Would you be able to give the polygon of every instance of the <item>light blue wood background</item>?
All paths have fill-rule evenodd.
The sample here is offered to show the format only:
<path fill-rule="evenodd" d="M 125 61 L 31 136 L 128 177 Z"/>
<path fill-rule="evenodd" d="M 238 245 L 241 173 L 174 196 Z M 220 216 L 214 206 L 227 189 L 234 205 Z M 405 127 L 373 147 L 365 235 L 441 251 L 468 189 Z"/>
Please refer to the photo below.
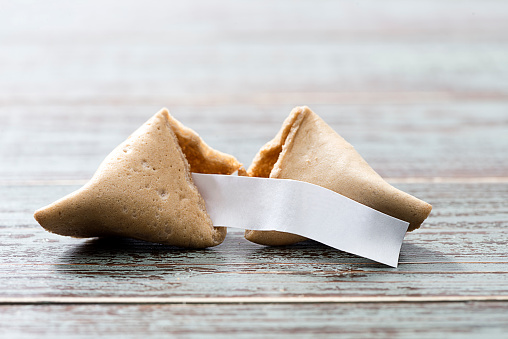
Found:
<path fill-rule="evenodd" d="M 0 287 L 0 335 L 7 337 L 88 337 L 100 334 L 111 337 L 222 337 L 228 333 L 236 337 L 337 337 L 415 337 L 422 338 L 505 337 L 508 332 L 508 50 L 508 2 L 500 1 L 223 1 L 174 1 L 0 2 Z M 211 146 L 231 154 L 247 165 L 259 148 L 274 135 L 293 106 L 307 104 L 355 147 L 375 169 L 392 184 L 434 205 L 433 212 L 422 228 L 406 236 L 397 270 L 311 242 L 283 248 L 267 248 L 245 241 L 240 231 L 231 230 L 224 244 L 204 251 L 189 251 L 129 240 L 79 240 L 46 233 L 31 217 L 34 210 L 76 189 L 91 176 L 104 156 L 163 105 L 178 119 L 198 132 Z"/>

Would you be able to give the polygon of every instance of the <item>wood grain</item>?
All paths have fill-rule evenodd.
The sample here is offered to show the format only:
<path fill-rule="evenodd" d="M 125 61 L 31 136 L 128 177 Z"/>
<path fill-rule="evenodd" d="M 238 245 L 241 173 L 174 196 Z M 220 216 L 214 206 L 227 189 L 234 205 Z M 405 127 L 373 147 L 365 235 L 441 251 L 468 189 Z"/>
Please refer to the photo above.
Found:
<path fill-rule="evenodd" d="M 401 263 L 396 270 L 314 244 L 304 244 L 292 249 L 241 249 L 241 255 L 234 255 L 239 249 L 229 246 L 232 241 L 246 241 L 230 235 L 226 243 L 219 248 L 202 253 L 190 253 L 175 249 L 150 247 L 143 252 L 130 250 L 129 242 L 119 249 L 115 244 L 95 242 L 80 245 L 64 246 L 50 238 L 43 240 L 45 248 L 37 247 L 38 251 L 27 250 L 26 256 L 0 266 L 2 289 L 0 297 L 20 298 L 31 297 L 75 297 L 79 298 L 102 297 L 186 298 L 273 297 L 315 296 L 342 298 L 359 296 L 376 298 L 380 296 L 419 297 L 446 296 L 480 296 L 507 295 L 506 279 L 508 263 L 500 258 L 474 262 L 474 258 L 464 258 L 470 261 L 455 261 L 454 257 L 426 262 Z M 50 262 L 26 262 L 40 251 L 54 252 Z M 407 242 L 412 253 L 403 248 L 402 253 L 408 256 L 429 250 Z"/>
<path fill-rule="evenodd" d="M 206 1 L 191 1 L 184 4 L 162 4 L 153 0 L 141 3 L 129 1 L 120 6 L 113 2 L 91 1 L 84 4 L 70 4 L 57 0 L 50 9 L 40 3 L 29 6 L 10 4 L 2 11 L 0 43 L 11 51 L 3 57 L 0 87 L 4 101 L 10 105 L 26 101 L 36 103 L 70 101 L 87 102 L 108 97 L 108 105 L 115 105 L 118 100 L 200 94 L 219 94 L 227 97 L 247 93 L 377 91 L 458 92 L 483 97 L 506 95 L 507 68 L 506 61 L 507 5 L 499 1 L 426 1 L 413 5 L 399 0 L 386 1 L 382 6 L 374 1 L 347 3 L 300 1 L 263 2 L 252 4 L 221 0 L 212 4 Z"/>
<path fill-rule="evenodd" d="M 203 251 L 192 251 L 127 239 L 79 240 L 51 234 L 41 229 L 32 218 L 32 211 L 44 203 L 43 198 L 49 202 L 77 188 L 73 186 L 3 186 L 8 193 L 0 202 L 0 224 L 2 228 L 0 254 L 5 259 L 0 265 L 0 277 L 3 287 L 0 297 L 137 297 L 169 298 L 290 297 L 298 296 L 349 297 L 359 296 L 366 297 L 392 296 L 407 297 L 508 295 L 506 280 L 508 265 L 506 258 L 508 184 L 421 184 L 401 184 L 400 188 L 423 198 L 434 204 L 433 214 L 420 230 L 408 234 L 402 248 L 399 268 L 394 270 L 382 265 L 310 241 L 298 245 L 280 248 L 264 247 L 246 241 L 241 230 L 230 229 L 227 239 L 222 245 Z"/>
<path fill-rule="evenodd" d="M 468 302 L 470 303 L 348 304 L 315 304 L 294 306 L 286 304 L 256 305 L 56 305 L 0 306 L 0 324 L 4 334 L 10 336 L 63 338 L 61 337 L 88 337 L 90 333 L 100 332 L 102 336 L 117 338 L 136 338 L 150 334 L 156 337 L 176 336 L 185 338 L 190 337 L 222 337 L 227 334 L 237 337 L 284 337 L 289 335 L 296 338 L 322 338 L 340 335 L 347 337 L 382 338 L 401 338 L 416 335 L 420 338 L 433 338 L 443 336 L 448 338 L 481 337 L 503 338 L 508 330 L 508 302 Z M 103 319 L 98 324 L 97 318 Z"/>
<path fill-rule="evenodd" d="M 10 337 L 147 337 L 298 337 L 427 338 L 506 338 L 508 319 L 508 156 L 508 3 L 494 0 L 430 0 L 411 2 L 398 0 L 350 2 L 294 0 L 246 2 L 193 0 L 182 2 L 93 0 L 81 3 L 58 2 L 2 2 L 0 13 L 0 286 L 0 336 Z M 167 106 L 175 117 L 198 132 L 211 146 L 233 155 L 248 166 L 257 150 L 274 135 L 293 106 L 306 104 L 357 148 L 374 169 L 399 188 L 433 204 L 434 210 L 421 229 L 406 236 L 397 270 L 310 241 L 290 247 L 269 248 L 246 242 L 240 230 L 231 230 L 223 245 L 203 251 L 191 251 L 126 239 L 74 239 L 48 234 L 31 217 L 34 210 L 72 191 L 89 178 L 107 154 L 161 107 Z"/>
<path fill-rule="evenodd" d="M 394 178 L 421 177 L 425 178 L 442 177 L 446 178 L 463 177 L 507 177 L 508 169 L 506 154 L 508 147 L 508 126 L 507 103 L 448 103 L 442 104 L 310 105 L 320 116 L 355 147 L 359 152 L 382 176 Z M 131 106 L 99 107 L 83 105 L 78 108 L 74 106 L 59 106 L 39 107 L 35 110 L 25 106 L 14 108 L 0 108 L 0 115 L 7 130 L 0 133 L 0 155 L 3 160 L 0 164 L 0 181 L 53 180 L 88 180 L 107 154 L 153 114 L 159 110 L 160 106 Z M 252 106 L 227 106 L 209 107 L 168 105 L 174 116 L 196 131 L 213 147 L 235 156 L 248 167 L 260 147 L 274 136 L 293 106 L 304 101 L 288 105 Z"/>

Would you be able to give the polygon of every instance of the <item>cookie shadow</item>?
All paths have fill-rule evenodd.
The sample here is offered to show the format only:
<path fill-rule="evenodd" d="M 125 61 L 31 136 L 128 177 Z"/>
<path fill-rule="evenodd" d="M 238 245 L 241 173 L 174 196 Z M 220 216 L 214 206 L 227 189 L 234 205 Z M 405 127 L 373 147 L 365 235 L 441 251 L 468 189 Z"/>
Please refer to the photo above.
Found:
<path fill-rule="evenodd" d="M 293 245 L 285 246 L 271 246 L 255 245 L 256 247 L 251 249 L 247 256 L 248 260 L 257 261 L 266 261 L 268 257 L 270 261 L 274 263 L 290 264 L 317 264 L 321 263 L 343 265 L 355 265 L 366 264 L 372 267 L 389 267 L 376 262 L 350 253 L 345 252 L 312 240 L 308 240 Z"/>
<path fill-rule="evenodd" d="M 395 269 L 387 265 L 365 258 L 333 248 L 313 240 L 308 240 L 303 242 L 287 246 L 266 246 L 253 244 L 246 256 L 246 260 L 258 262 L 267 261 L 267 257 L 271 263 L 293 264 L 334 264 L 348 266 L 363 266 L 376 269 Z M 446 262 L 453 266 L 455 259 L 441 252 L 410 243 L 403 242 L 399 258 L 399 265 L 438 262 Z"/>
<path fill-rule="evenodd" d="M 57 267 L 58 271 L 70 274 L 84 274 L 116 275 L 126 272 L 130 274 L 137 272 L 156 274 L 188 270 L 193 264 L 200 265 L 224 260 L 220 252 L 212 249 L 188 249 L 127 238 L 113 238 L 96 238 L 90 239 L 64 252 L 61 256 Z"/>
<path fill-rule="evenodd" d="M 455 266 L 453 265 L 459 266 L 454 257 L 447 255 L 442 252 L 436 250 L 432 250 L 423 246 L 418 245 L 408 242 L 403 242 L 399 258 L 399 264 L 422 263 L 445 262 L 450 265 Z"/>

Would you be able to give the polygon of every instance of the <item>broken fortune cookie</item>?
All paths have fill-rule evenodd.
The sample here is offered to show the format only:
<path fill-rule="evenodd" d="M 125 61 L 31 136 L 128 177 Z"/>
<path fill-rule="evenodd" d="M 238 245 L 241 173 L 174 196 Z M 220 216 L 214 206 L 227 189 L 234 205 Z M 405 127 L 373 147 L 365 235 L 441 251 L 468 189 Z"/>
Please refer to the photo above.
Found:
<path fill-rule="evenodd" d="M 267 177 L 303 181 L 324 187 L 383 213 L 409 223 L 408 232 L 418 228 L 431 212 L 432 206 L 425 202 L 397 189 L 386 182 L 380 175 L 376 173 L 348 142 L 339 135 L 316 114 L 305 106 L 295 108 L 284 122 L 282 127 L 274 139 L 263 146 L 255 157 L 248 171 L 248 175 L 254 177 Z M 253 242 L 265 245 L 288 245 L 302 241 L 307 239 L 297 234 L 275 231 L 246 230 L 245 238 Z"/>
<path fill-rule="evenodd" d="M 227 231 L 226 227 L 214 227 L 205 207 L 205 202 L 192 181 L 191 171 L 202 173 L 231 174 L 237 170 L 241 171 L 243 167 L 234 157 L 212 149 L 192 130 L 187 128 L 170 116 L 166 109 L 162 109 L 110 153 L 102 163 L 90 181 L 80 189 L 53 203 L 36 211 L 34 216 L 41 226 L 51 232 L 62 235 L 80 237 L 122 236 L 175 246 L 193 248 L 203 248 L 217 245 L 223 242 Z"/>

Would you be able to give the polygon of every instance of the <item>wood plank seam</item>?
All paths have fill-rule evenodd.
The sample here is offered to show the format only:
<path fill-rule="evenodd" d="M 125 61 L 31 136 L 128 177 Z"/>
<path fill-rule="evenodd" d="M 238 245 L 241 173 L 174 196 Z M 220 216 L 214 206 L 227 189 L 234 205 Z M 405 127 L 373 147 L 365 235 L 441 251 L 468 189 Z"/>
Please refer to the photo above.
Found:
<path fill-rule="evenodd" d="M 487 296 L 401 296 L 353 297 L 206 297 L 170 298 L 116 297 L 99 297 L 95 298 L 77 297 L 35 297 L 31 298 L 17 297 L 10 298 L 8 297 L 0 298 L 0 305 L 28 305 L 51 304 L 59 305 L 80 304 L 109 304 L 113 305 L 118 304 L 316 304 L 320 304 L 324 303 L 333 304 L 356 303 L 424 303 L 455 302 L 459 303 L 470 302 L 508 302 L 508 295 L 491 295 Z"/>
<path fill-rule="evenodd" d="M 161 263 L 147 264 L 110 263 L 106 264 L 98 263 L 0 263 L 0 267 L 3 266 L 74 266 L 96 266 L 119 267 L 145 267 L 168 268 L 182 266 L 187 266 L 190 264 L 186 262 L 185 263 L 159 264 Z M 211 266 L 221 266 L 225 267 L 236 266 L 254 266 L 270 264 L 270 265 L 289 266 L 314 265 L 316 264 L 337 265 L 381 265 L 373 262 L 328 262 L 324 263 L 308 262 L 295 263 L 273 262 L 233 262 L 231 263 L 193 263 L 192 266 L 198 266 L 202 267 Z M 425 264 L 503 264 L 507 264 L 508 262 L 504 261 L 430 261 L 426 262 L 399 262 L 399 265 L 406 264 L 416 265 Z M 476 271 L 460 271 L 463 273 L 479 273 Z M 392 273 L 395 271 L 376 271 L 374 272 L 388 273 Z M 480 272 L 483 273 L 508 273 L 495 271 L 491 272 Z M 458 273 L 454 271 L 444 271 L 441 273 Z M 398 270 L 397 273 L 408 273 L 407 271 L 402 271 Z M 343 270 L 350 272 L 353 270 Z M 414 273 L 416 272 L 410 271 L 409 273 Z"/>

